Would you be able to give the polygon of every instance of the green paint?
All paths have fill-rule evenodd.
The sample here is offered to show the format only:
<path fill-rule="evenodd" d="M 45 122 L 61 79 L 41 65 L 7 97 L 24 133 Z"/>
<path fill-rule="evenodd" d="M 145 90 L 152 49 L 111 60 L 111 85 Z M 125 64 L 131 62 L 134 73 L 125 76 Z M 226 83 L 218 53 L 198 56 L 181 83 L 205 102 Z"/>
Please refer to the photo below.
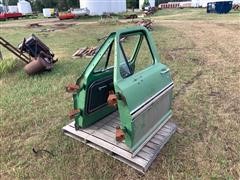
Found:
<path fill-rule="evenodd" d="M 75 124 L 79 127 L 85 128 L 100 120 L 117 109 L 106 105 L 90 113 L 87 110 L 90 99 L 90 93 L 92 99 L 99 99 L 99 88 L 106 88 L 106 86 L 99 86 L 96 94 L 88 92 L 91 87 L 94 87 L 93 84 L 108 77 L 113 78 L 112 87 L 115 91 L 115 94 L 119 94 L 123 96 L 125 100 L 118 98 L 118 112 L 119 110 L 121 128 L 124 130 L 125 136 L 125 144 L 133 151 L 137 149 L 153 132 L 156 128 L 160 126 L 163 121 L 172 115 L 171 107 L 172 91 L 171 89 L 166 93 L 158 98 L 156 101 L 152 101 L 151 105 L 147 104 L 148 108 L 138 115 L 139 116 L 134 117 L 134 113 L 142 110 L 140 107 L 173 82 L 167 67 L 160 63 L 160 58 L 157 52 L 156 47 L 150 34 L 146 28 L 142 27 L 135 27 L 120 30 L 111 34 L 106 40 L 100 48 L 97 54 L 95 55 L 82 75 L 77 81 L 77 83 L 81 88 L 77 93 L 73 95 L 75 109 L 81 109 L 83 112 L 75 117 Z M 102 71 L 98 72 L 94 71 L 94 69 L 105 57 L 110 59 L 106 52 L 111 45 L 114 52 L 114 65 L 109 68 L 103 67 Z M 134 45 L 133 51 L 131 51 L 120 47 L 131 45 L 131 37 L 138 36 L 139 38 Z M 120 42 L 121 37 L 127 37 L 125 42 Z M 125 56 L 127 52 L 131 54 L 130 58 Z M 151 64 L 146 66 L 145 63 L 150 60 Z M 149 59 L 144 58 L 148 52 Z M 143 62 L 137 61 L 142 58 Z M 147 49 L 142 49 L 142 47 L 147 47 Z M 137 72 L 138 68 L 142 69 Z M 143 55 L 139 56 L 141 52 Z M 111 87 L 110 84 L 107 88 Z"/>

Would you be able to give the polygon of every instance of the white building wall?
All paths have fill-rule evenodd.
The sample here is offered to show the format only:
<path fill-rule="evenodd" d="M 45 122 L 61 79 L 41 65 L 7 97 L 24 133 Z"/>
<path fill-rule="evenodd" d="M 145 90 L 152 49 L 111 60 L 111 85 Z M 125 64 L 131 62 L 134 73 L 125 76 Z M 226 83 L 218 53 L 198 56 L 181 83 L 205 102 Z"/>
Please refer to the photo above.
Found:
<path fill-rule="evenodd" d="M 14 5 L 16 6 L 12 5 L 10 6 L 8 6 L 8 12 L 13 13 L 19 12 L 18 11 L 18 6 Z"/>
<path fill-rule="evenodd" d="M 90 15 L 102 15 L 104 13 L 116 13 L 125 12 L 126 10 L 126 0 L 80 0 L 80 8 L 86 8 L 90 10 Z"/>
<path fill-rule="evenodd" d="M 17 4 L 18 8 L 18 11 L 23 14 L 25 15 L 28 14 L 32 14 L 32 9 L 30 3 L 24 0 L 20 0 Z"/>

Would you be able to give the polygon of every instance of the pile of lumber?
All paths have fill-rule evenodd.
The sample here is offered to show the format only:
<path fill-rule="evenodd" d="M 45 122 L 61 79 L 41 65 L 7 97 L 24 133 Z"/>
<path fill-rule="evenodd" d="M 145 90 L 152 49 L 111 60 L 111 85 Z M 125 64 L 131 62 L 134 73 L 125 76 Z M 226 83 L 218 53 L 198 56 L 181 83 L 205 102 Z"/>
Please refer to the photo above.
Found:
<path fill-rule="evenodd" d="M 97 46 L 95 47 L 86 47 L 80 48 L 71 56 L 74 57 L 91 57 L 95 55 L 99 48 Z"/>
<path fill-rule="evenodd" d="M 135 13 L 131 14 L 126 14 L 122 16 L 126 19 L 133 19 L 138 18 L 138 15 Z"/>
<path fill-rule="evenodd" d="M 153 22 L 149 19 L 143 19 L 141 20 L 136 22 L 137 25 L 146 27 L 148 30 L 152 30 L 152 28 Z"/>

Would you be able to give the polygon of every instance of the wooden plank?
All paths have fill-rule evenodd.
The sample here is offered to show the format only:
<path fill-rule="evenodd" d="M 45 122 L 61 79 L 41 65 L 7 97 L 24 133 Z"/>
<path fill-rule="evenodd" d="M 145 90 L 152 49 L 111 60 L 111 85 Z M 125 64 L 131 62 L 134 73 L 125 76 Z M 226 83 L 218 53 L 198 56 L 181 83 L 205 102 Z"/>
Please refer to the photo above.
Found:
<path fill-rule="evenodd" d="M 173 129 L 162 128 L 162 130 L 161 131 L 166 133 L 170 133 L 172 130 Z"/>
<path fill-rule="evenodd" d="M 169 133 L 161 131 L 157 134 L 160 135 L 167 136 Z"/>
<path fill-rule="evenodd" d="M 82 131 L 75 131 L 75 130 L 74 128 L 75 133 L 74 131 L 74 135 L 78 136 L 76 137 L 81 137 L 83 139 L 87 139 L 89 135 L 89 134 Z M 73 127 L 69 126 L 66 126 L 62 129 L 66 132 L 73 132 Z"/>
<path fill-rule="evenodd" d="M 147 161 L 146 160 L 139 157 L 136 157 L 132 158 L 132 154 L 129 152 L 125 150 L 107 142 L 103 140 L 83 132 L 81 131 L 75 131 L 75 129 L 65 128 L 64 126 L 65 134 L 69 135 L 70 132 L 70 135 L 83 137 L 83 138 L 88 140 L 88 141 L 92 142 L 97 145 L 109 150 L 117 154 L 118 154 L 134 163 L 136 163 L 143 167 L 145 167 L 147 165 Z M 87 134 L 87 136 L 83 136 L 86 135 Z"/>
<path fill-rule="evenodd" d="M 162 142 L 164 141 L 165 137 L 165 136 L 160 135 L 156 134 L 154 137 L 158 139 Z"/>
<path fill-rule="evenodd" d="M 161 129 L 168 132 L 172 131 L 172 127 L 168 124 L 170 123 L 167 123 L 166 126 L 165 126 Z"/>
<path fill-rule="evenodd" d="M 92 125 L 95 126 L 100 127 L 104 125 L 105 124 L 106 124 L 113 119 L 109 118 L 109 116 L 108 116 L 103 119 L 99 121 Z"/>
<path fill-rule="evenodd" d="M 100 128 L 96 126 L 91 126 L 87 128 L 83 128 L 80 130 L 89 134 L 92 134 Z"/>
<path fill-rule="evenodd" d="M 149 161 L 147 166 L 145 168 L 144 166 L 144 171 L 146 171 L 149 167 L 160 152 L 160 151 L 163 147 L 169 140 L 174 133 L 175 133 L 176 129 L 176 125 L 175 124 L 171 124 L 172 130 L 168 135 L 168 136 L 165 137 L 165 141 L 160 145 L 156 151 L 156 152 L 153 156 L 151 160 Z"/>
<path fill-rule="evenodd" d="M 81 128 L 80 130 L 89 134 L 91 134 L 97 130 L 99 128 L 95 126 L 91 126 L 87 128 Z M 75 129 L 74 122 L 73 122 L 68 125 Z"/>
<path fill-rule="evenodd" d="M 117 128 L 112 128 L 114 127 L 107 125 L 102 126 L 103 129 L 113 132 L 115 135 L 116 129 Z"/>
<path fill-rule="evenodd" d="M 110 137 L 108 138 L 115 140 L 115 133 L 112 132 L 104 129 L 103 128 L 99 128 L 99 129 L 92 134 L 92 135 L 96 136 L 97 133 L 100 138 L 101 136 L 101 134 L 108 136 Z"/>
<path fill-rule="evenodd" d="M 120 126 L 120 122 L 116 123 L 118 122 L 110 122 L 112 123 L 107 123 L 107 125 L 112 127 L 115 128 L 118 126 Z"/>
<path fill-rule="evenodd" d="M 140 157 L 148 161 L 150 161 L 152 157 L 152 154 L 149 154 L 143 151 L 140 151 L 136 156 L 136 157 Z"/>
<path fill-rule="evenodd" d="M 144 146 L 142 150 L 143 151 L 148 153 L 149 154 L 154 154 L 155 152 L 155 150 L 147 146 Z"/>
<path fill-rule="evenodd" d="M 107 141 L 107 142 L 112 144 L 113 145 L 117 146 L 123 149 L 128 152 L 130 152 L 129 148 L 124 144 L 121 142 L 117 142 L 115 139 L 115 135 L 114 137 L 110 136 L 107 135 L 101 132 L 96 131 L 92 136 L 93 136 L 100 139 Z"/>
<path fill-rule="evenodd" d="M 82 129 L 76 131 L 74 127 L 74 123 L 71 123 L 63 128 L 65 134 L 90 146 L 101 151 L 106 153 L 114 158 L 119 160 L 125 163 L 139 171 L 144 173 L 147 170 L 162 148 L 167 142 L 176 129 L 176 125 L 173 123 L 166 123 L 145 145 L 137 154 L 137 155 L 133 157 L 133 154 L 124 143 L 118 143 L 115 139 L 115 127 L 109 126 L 109 124 L 113 124 L 116 122 L 116 118 L 109 120 L 111 121 L 106 120 L 98 124 L 99 127 L 93 125 L 89 131 L 90 128 Z M 115 115 L 109 116 L 114 117 Z M 167 126 L 169 128 L 164 128 Z"/>
<path fill-rule="evenodd" d="M 176 124 L 170 121 L 167 122 L 169 123 L 165 124 L 167 125 L 163 127 L 171 130 L 173 129 L 173 125 L 174 127 L 175 125 Z"/>
<path fill-rule="evenodd" d="M 147 143 L 146 146 L 151 148 L 155 150 L 157 149 L 158 145 L 150 141 L 150 142 Z"/>
<path fill-rule="evenodd" d="M 98 146 L 95 144 L 91 142 L 86 143 L 87 145 L 96 149 L 107 154 L 108 155 L 128 165 L 133 168 L 142 173 L 144 173 L 144 168 L 138 164 L 136 163 L 134 163 L 126 159 L 121 156 L 118 156 L 120 155 L 114 153 L 114 154 L 111 152 L 107 150 L 100 146 Z"/>
<path fill-rule="evenodd" d="M 155 137 L 154 137 L 149 141 L 152 142 L 158 145 L 162 143 L 162 142 L 164 142 L 159 139 Z"/>

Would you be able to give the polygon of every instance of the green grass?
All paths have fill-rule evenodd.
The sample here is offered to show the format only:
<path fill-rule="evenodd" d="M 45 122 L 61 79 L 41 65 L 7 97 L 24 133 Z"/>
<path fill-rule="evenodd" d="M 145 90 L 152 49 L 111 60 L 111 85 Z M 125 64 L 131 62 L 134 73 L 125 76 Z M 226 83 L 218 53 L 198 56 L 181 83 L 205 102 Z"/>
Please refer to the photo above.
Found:
<path fill-rule="evenodd" d="M 24 27 L 5 27 L 1 29 L 1 35 L 15 45 L 32 33 L 36 35 L 51 48 L 59 59 L 52 71 L 30 77 L 23 72 L 23 63 L 19 62 L 14 69 L 2 74 L 0 78 L 0 138 L 1 142 L 0 149 L 0 179 L 137 179 L 141 178 L 152 179 L 238 179 L 240 171 L 239 156 L 239 128 L 238 107 L 239 88 L 234 89 L 237 81 L 239 67 L 236 63 L 212 66 L 207 64 L 213 60 L 213 56 L 205 56 L 209 52 L 204 49 L 200 49 L 200 45 L 208 47 L 211 41 L 202 44 L 190 36 L 176 24 L 172 27 L 163 22 L 155 24 L 153 34 L 162 62 L 169 66 L 174 79 L 175 87 L 174 92 L 175 96 L 173 105 L 174 115 L 173 119 L 184 132 L 176 133 L 154 162 L 149 171 L 143 176 L 120 162 L 77 141 L 63 135 L 61 128 L 71 121 L 67 117 L 68 112 L 72 107 L 72 96 L 65 92 L 65 85 L 76 80 L 90 61 L 89 59 L 72 59 L 71 55 L 80 47 L 100 45 L 97 39 L 121 27 L 131 26 L 131 24 L 113 24 L 109 25 L 103 24 L 82 25 L 72 26 L 66 29 L 56 30 L 52 32 L 38 32 L 42 28 L 51 28 L 52 26 L 31 29 Z M 44 152 L 36 155 L 32 152 L 32 148 L 49 150 L 54 156 Z M 4 58 L 12 58 L 11 54 L 2 49 Z M 221 52 L 226 47 L 222 47 L 216 52 Z M 238 45 L 233 43 L 231 49 Z M 228 58 L 229 63 L 234 59 Z M 203 75 L 196 77 L 199 72 Z M 224 15 L 223 24 L 226 19 Z M 166 15 L 166 19 L 171 17 Z M 220 60 L 223 55 L 219 55 Z"/>
<path fill-rule="evenodd" d="M 16 61 L 13 59 L 2 59 L 4 60 L 0 60 L 0 76 L 5 73 L 6 73 L 11 70 L 16 66 Z"/>
<path fill-rule="evenodd" d="M 240 14 L 239 11 L 236 11 L 232 10 L 227 14 L 226 14 L 207 13 L 205 8 L 185 8 L 183 9 L 165 9 L 159 10 L 152 16 L 157 16 L 163 19 L 170 20 L 211 20 L 215 21 L 216 20 L 232 20 L 240 18 Z"/>

